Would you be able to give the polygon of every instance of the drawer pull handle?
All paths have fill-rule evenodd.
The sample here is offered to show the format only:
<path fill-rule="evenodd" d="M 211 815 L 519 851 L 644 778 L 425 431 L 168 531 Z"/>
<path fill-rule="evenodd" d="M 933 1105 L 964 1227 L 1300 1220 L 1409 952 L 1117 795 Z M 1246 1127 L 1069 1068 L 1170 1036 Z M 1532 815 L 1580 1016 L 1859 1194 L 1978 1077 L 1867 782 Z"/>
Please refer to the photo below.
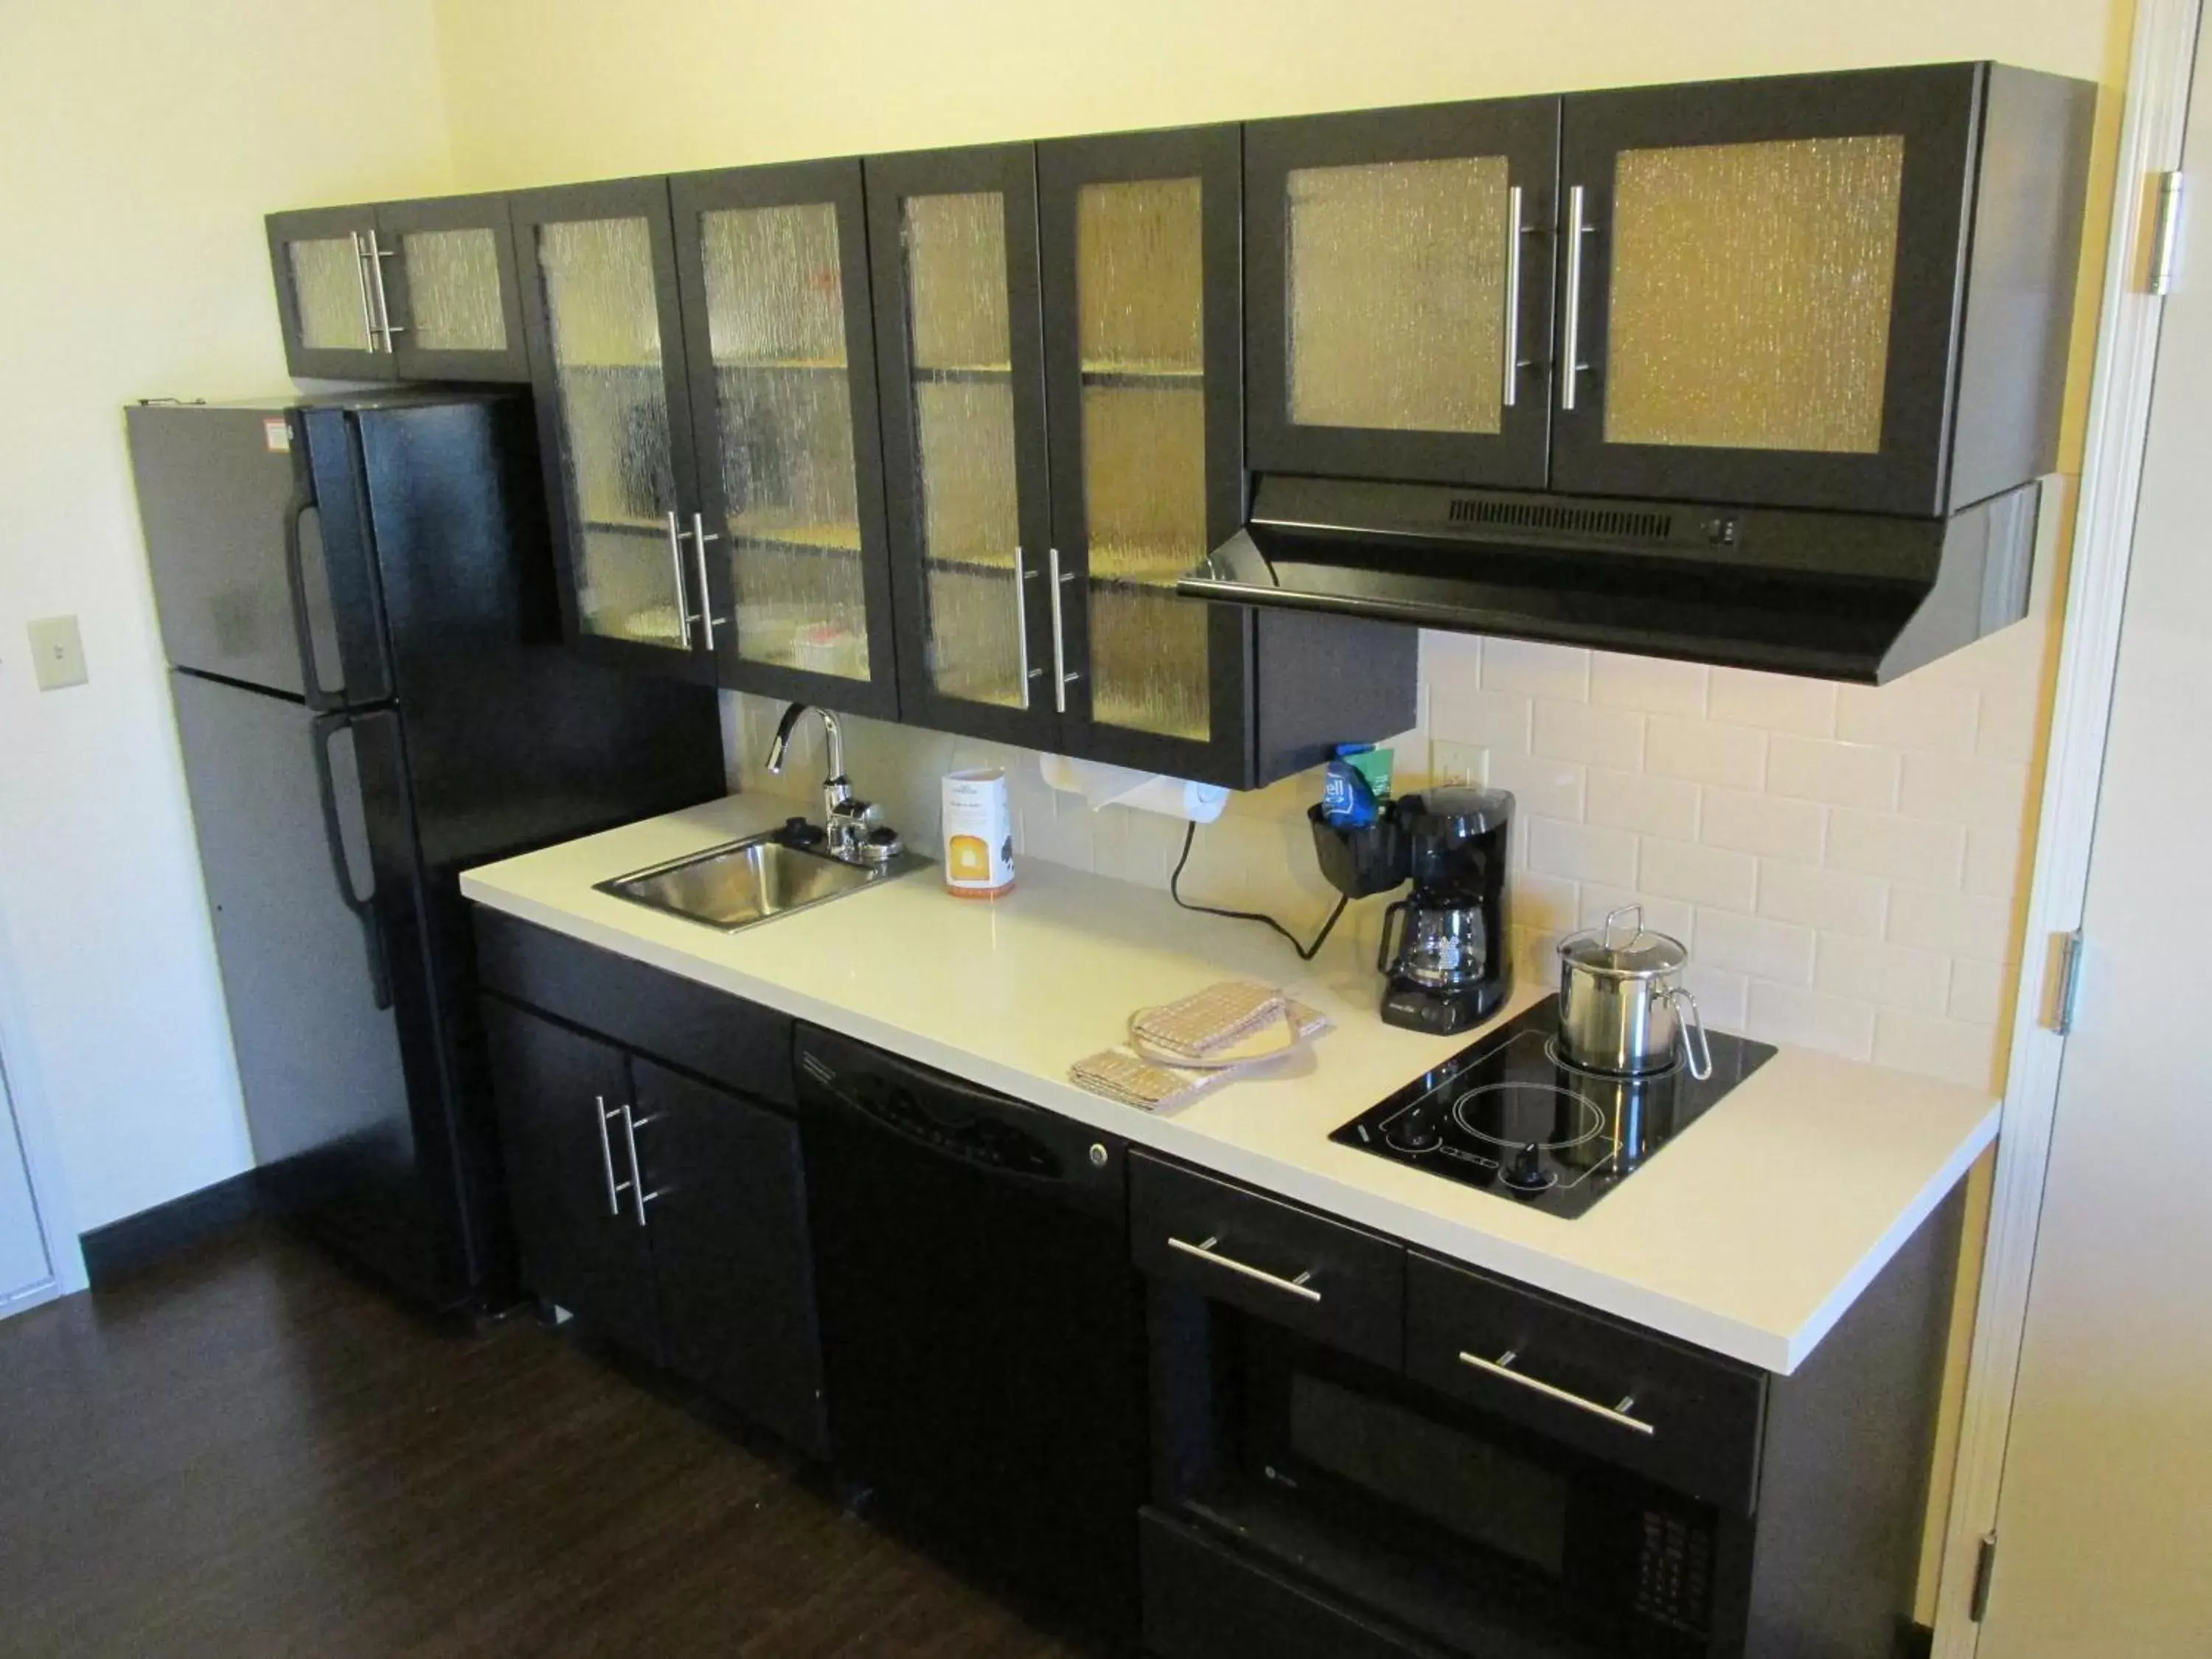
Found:
<path fill-rule="evenodd" d="M 1217 1253 L 1215 1247 L 1220 1240 L 1217 1234 L 1195 1245 L 1172 1235 L 1166 1240 L 1170 1248 L 1225 1268 L 1247 1278 L 1316 1304 L 1322 1301 L 1322 1293 L 1307 1284 L 1312 1271 L 1301 1272 L 1295 1279 L 1285 1279 Z"/>
<path fill-rule="evenodd" d="M 1646 1437 L 1656 1435 L 1656 1425 L 1628 1414 L 1634 1404 L 1634 1395 L 1625 1396 L 1617 1406 L 1608 1407 L 1587 1399 L 1513 1369 L 1518 1351 L 1508 1349 L 1496 1361 L 1461 1351 L 1457 1358 L 1469 1367 L 1507 1379 L 1524 1388 L 1571 1406 Z"/>

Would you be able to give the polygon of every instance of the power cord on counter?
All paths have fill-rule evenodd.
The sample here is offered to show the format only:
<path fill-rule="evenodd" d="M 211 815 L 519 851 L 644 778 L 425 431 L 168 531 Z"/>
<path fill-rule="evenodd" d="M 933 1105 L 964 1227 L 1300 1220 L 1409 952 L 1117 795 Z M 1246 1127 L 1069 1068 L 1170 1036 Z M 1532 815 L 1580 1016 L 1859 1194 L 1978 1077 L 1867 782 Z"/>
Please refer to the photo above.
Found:
<path fill-rule="evenodd" d="M 1349 902 L 1349 895 L 1340 896 L 1310 945 L 1301 945 L 1296 937 L 1274 919 L 1263 914 L 1216 908 L 1187 902 L 1179 892 L 1179 881 L 1193 850 L 1197 823 L 1194 820 L 1188 823 L 1182 851 L 1170 878 L 1170 892 L 1177 906 L 1199 914 L 1264 924 L 1291 945 L 1301 961 L 1310 962 L 1325 943 Z"/>

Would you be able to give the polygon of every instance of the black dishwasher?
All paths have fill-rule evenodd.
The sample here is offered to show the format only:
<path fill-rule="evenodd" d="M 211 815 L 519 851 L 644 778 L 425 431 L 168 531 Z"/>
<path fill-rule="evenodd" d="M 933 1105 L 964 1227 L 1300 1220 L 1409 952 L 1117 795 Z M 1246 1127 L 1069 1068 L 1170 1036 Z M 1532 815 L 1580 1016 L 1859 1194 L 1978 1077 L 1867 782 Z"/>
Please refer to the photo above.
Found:
<path fill-rule="evenodd" d="M 1136 1626 L 1136 1521 L 1147 1486 L 1143 1287 L 1129 1261 L 1126 1144 L 1074 1122 L 819 1029 L 802 1026 L 797 1041 L 801 1121 L 815 1249 L 833 1462 L 842 1477 L 872 1488 L 888 1516 L 1013 1593 L 1120 1635 Z"/>

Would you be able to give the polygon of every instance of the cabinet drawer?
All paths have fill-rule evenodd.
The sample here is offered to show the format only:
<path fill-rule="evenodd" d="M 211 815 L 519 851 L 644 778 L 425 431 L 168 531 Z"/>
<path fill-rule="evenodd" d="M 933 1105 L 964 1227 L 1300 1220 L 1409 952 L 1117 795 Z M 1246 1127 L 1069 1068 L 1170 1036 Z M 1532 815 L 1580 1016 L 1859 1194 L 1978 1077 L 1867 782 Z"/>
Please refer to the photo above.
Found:
<path fill-rule="evenodd" d="M 796 1106 L 793 1062 L 793 1022 L 786 1015 L 481 906 L 475 910 L 479 982 L 484 988 L 755 1097 L 786 1108 Z"/>
<path fill-rule="evenodd" d="M 1633 1468 L 1703 1500 L 1747 1513 L 1754 1507 L 1766 1374 L 1415 1251 L 1407 1264 L 1406 1367 L 1410 1376 L 1431 1387 L 1609 1461 Z"/>
<path fill-rule="evenodd" d="M 1130 1160 L 1133 1253 L 1139 1268 L 1155 1279 L 1185 1286 L 1387 1367 L 1400 1366 L 1403 1352 L 1404 1248 L 1394 1242 L 1267 1196 L 1133 1151 Z"/>
<path fill-rule="evenodd" d="M 1144 1649 L 1159 1659 L 1218 1659 L 1226 1655 L 1265 1654 L 1272 1659 L 1443 1659 L 1439 1650 L 1370 1623 L 1309 1589 L 1261 1569 L 1197 1528 L 1149 1508 L 1139 1513 Z"/>

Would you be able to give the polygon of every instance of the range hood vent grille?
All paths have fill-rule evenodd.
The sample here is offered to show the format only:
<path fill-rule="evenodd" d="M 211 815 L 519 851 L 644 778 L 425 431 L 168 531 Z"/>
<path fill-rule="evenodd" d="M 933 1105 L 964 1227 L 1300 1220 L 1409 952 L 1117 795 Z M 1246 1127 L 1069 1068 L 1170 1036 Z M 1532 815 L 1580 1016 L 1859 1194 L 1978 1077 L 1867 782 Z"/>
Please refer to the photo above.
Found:
<path fill-rule="evenodd" d="M 1526 501 L 1460 498 L 1449 502 L 1448 517 L 1450 523 L 1664 541 L 1673 534 L 1673 515 L 1665 513 L 1585 507 Z"/>

